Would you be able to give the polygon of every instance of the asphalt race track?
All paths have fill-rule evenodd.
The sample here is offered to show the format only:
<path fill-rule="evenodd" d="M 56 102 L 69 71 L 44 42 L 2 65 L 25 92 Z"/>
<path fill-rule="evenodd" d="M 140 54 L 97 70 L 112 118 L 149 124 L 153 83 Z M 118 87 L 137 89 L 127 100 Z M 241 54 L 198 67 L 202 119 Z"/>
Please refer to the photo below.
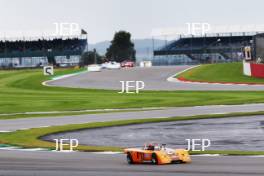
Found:
<path fill-rule="evenodd" d="M 125 154 L 104 154 L 76 152 L 66 153 L 62 152 L 40 151 L 11 150 L 3 147 L 0 151 L 0 176 L 99 176 L 133 176 L 137 175 L 146 176 L 215 176 L 263 176 L 264 172 L 263 165 L 264 161 L 264 157 L 236 156 L 193 156 L 193 163 L 189 164 L 156 166 L 150 165 L 127 165 Z M 155 67 L 143 69 L 141 68 L 136 68 L 125 70 L 106 70 L 96 73 L 85 73 L 75 76 L 50 82 L 49 85 L 72 87 L 111 89 L 121 90 L 119 81 L 134 80 L 144 81 L 146 85 L 146 90 L 262 90 L 264 86 L 220 85 L 196 84 L 168 82 L 167 78 L 176 73 L 190 67 L 188 66 L 177 66 L 173 67 Z M 154 110 L 131 112 L 116 112 L 104 114 L 93 114 L 72 116 L 36 118 L 5 120 L 0 120 L 0 131 L 12 131 L 33 128 L 60 125 L 87 123 L 91 122 L 147 118 L 162 118 L 178 116 L 186 116 L 206 114 L 213 114 L 237 112 L 248 112 L 263 111 L 264 104 L 251 104 L 247 105 L 221 105 L 207 106 L 187 107 L 165 108 Z"/>
<path fill-rule="evenodd" d="M 264 150 L 264 143 L 263 139 L 264 131 L 264 116 L 250 116 L 246 117 L 242 117 L 210 119 L 205 119 L 182 121 L 140 124 L 134 125 L 110 127 L 104 128 L 80 130 L 53 134 L 43 137 L 42 139 L 54 142 L 54 139 L 78 139 L 79 143 L 85 145 L 89 145 L 102 146 L 107 145 L 127 148 L 130 147 L 140 147 L 148 141 L 158 141 L 159 143 L 166 144 L 170 148 L 186 148 L 188 147 L 186 139 L 198 139 L 205 138 L 211 140 L 211 146 L 206 150 L 239 150 L 260 151 Z"/>
<path fill-rule="evenodd" d="M 73 176 L 120 176 L 132 176 L 136 175 L 149 176 L 160 176 L 164 175 L 168 176 L 172 175 L 189 176 L 245 176 L 264 175 L 263 162 L 264 164 L 264 157 L 222 156 L 211 157 L 205 156 L 194 156 L 192 164 L 155 166 L 151 165 L 127 165 L 125 155 L 117 154 L 97 154 L 77 152 L 69 153 L 65 153 L 46 151 L 38 151 L 34 152 L 13 150 L 11 151 L 4 149 L 0 151 L 0 176 Z M 250 105 L 211 106 L 205 107 L 174 108 L 162 110 L 132 112 L 128 113 L 120 113 L 100 114 L 75 116 L 64 117 L 23 119 L 9 120 L 1 120 L 0 127 L 0 131 L 7 130 L 16 130 L 25 128 L 46 126 L 44 124 L 55 125 L 64 124 L 85 122 L 113 120 L 148 117 L 162 117 L 180 115 L 203 114 L 224 112 L 245 111 L 252 111 L 263 110 L 264 104 L 254 104 Z"/>
<path fill-rule="evenodd" d="M 69 153 L 47 152 L 9 151 L 0 150 L 0 175 L 3 176 L 133 176 L 137 175 L 146 176 L 219 176 L 263 176 L 264 172 L 263 165 L 264 161 L 264 157 L 252 157 L 230 156 L 192 156 L 193 161 L 191 164 L 165 165 L 156 166 L 147 164 L 141 165 L 128 165 L 126 162 L 126 156 L 122 154 L 104 154 L 82 153 L 79 152 Z"/>
<path fill-rule="evenodd" d="M 62 79 L 52 81 L 48 82 L 48 85 L 55 86 L 68 87 L 81 88 L 102 89 L 106 89 L 121 90 L 121 85 L 120 81 L 144 81 L 145 85 L 144 90 L 264 90 L 264 85 L 238 85 L 216 84 L 197 83 L 175 82 L 170 82 L 166 80 L 175 74 L 191 67 L 192 66 L 154 66 L 156 67 L 145 68 L 141 68 L 137 67 L 117 70 L 107 70 L 105 69 L 100 72 L 87 72 L 74 76 Z"/>
<path fill-rule="evenodd" d="M 264 107 L 264 104 L 250 104 L 246 105 L 218 105 L 206 106 L 186 107 L 164 108 L 165 109 L 157 110 L 140 111 L 132 112 L 119 112 L 100 114 L 89 114 L 85 115 L 65 116 L 49 117 L 33 118 L 27 118 L 4 120 L 0 120 L 0 131 L 12 131 L 31 128 L 37 128 L 39 127 L 54 126 L 72 124 L 77 124 L 93 122 L 120 120 L 151 118 L 163 118 L 181 116 L 187 116 L 209 114 L 218 114 L 238 112 L 250 112 L 263 111 Z"/>

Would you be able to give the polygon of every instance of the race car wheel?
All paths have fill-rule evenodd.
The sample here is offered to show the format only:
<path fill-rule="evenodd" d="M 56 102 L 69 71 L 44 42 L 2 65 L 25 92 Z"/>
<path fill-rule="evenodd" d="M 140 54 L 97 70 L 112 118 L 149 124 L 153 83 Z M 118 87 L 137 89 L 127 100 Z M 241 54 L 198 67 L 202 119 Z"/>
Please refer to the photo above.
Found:
<path fill-rule="evenodd" d="M 152 164 L 158 164 L 158 159 L 156 154 L 152 154 L 152 156 L 151 160 Z"/>
<path fill-rule="evenodd" d="M 129 152 L 127 155 L 127 160 L 128 164 L 133 164 L 133 160 L 131 154 Z"/>
<path fill-rule="evenodd" d="M 178 161 L 174 161 L 171 163 L 176 164 L 180 164 L 184 162 L 181 160 L 176 160 Z"/>

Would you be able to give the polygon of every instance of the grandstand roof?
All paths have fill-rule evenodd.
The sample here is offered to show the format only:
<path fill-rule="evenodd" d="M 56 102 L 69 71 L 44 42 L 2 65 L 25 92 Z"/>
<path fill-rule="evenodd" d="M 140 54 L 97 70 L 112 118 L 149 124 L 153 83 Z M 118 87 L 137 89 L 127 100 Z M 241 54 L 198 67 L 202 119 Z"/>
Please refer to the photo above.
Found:
<path fill-rule="evenodd" d="M 63 35 L 44 35 L 42 36 L 25 36 L 9 37 L 8 36 L 4 37 L 5 36 L 0 37 L 0 41 L 29 41 L 46 40 L 63 39 L 63 40 L 70 39 L 78 38 L 79 39 L 83 39 L 87 38 L 82 35 L 67 35 L 61 36 Z"/>
<path fill-rule="evenodd" d="M 190 37 L 194 38 L 209 37 L 226 37 L 241 36 L 252 36 L 263 33 L 264 32 L 231 32 L 229 33 L 206 33 L 203 35 L 180 35 L 177 37 L 182 38 L 192 38 Z"/>
<path fill-rule="evenodd" d="M 220 53 L 237 52 L 241 52 L 241 47 L 251 45 L 253 41 L 253 39 L 256 33 L 230 33 L 225 35 L 223 34 L 196 36 L 181 36 L 177 39 L 169 42 L 165 45 L 163 47 L 159 48 L 154 51 L 154 55 L 164 55 L 187 54 L 197 54 L 210 53 L 214 52 L 217 53 L 222 52 Z"/>
<path fill-rule="evenodd" d="M 203 32 L 201 29 L 199 32 L 199 25 L 197 30 L 195 30 L 197 34 L 198 33 L 200 32 L 200 35 L 204 35 L 205 32 L 207 34 L 205 35 L 225 34 L 229 34 L 231 33 L 235 35 L 237 33 L 238 35 L 242 33 L 245 33 L 251 35 L 251 32 L 254 36 L 254 33 L 260 33 L 264 32 L 264 25 L 248 24 L 250 25 L 211 25 L 206 23 L 204 24 L 210 25 L 208 30 Z M 189 36 L 192 34 L 188 25 L 186 24 L 193 24 L 191 23 L 187 23 L 183 26 L 178 27 L 162 28 L 157 28 L 152 30 L 151 35 L 151 36 L 155 37 L 162 36 L 186 36 L 184 35 Z M 196 24 L 203 24 L 205 23 L 195 23 Z"/>

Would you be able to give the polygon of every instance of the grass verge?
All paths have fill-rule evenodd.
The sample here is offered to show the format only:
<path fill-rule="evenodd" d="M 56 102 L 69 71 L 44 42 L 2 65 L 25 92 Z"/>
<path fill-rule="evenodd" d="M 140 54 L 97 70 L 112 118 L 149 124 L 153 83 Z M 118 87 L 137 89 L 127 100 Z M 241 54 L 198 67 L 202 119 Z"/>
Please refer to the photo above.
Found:
<path fill-rule="evenodd" d="M 132 125 L 136 124 L 151 123 L 155 123 L 175 121 L 193 120 L 206 119 L 218 118 L 237 117 L 253 115 L 263 115 L 264 111 L 260 112 L 238 113 L 225 114 L 205 115 L 192 116 L 186 117 L 158 118 L 141 119 L 131 120 L 112 121 L 106 122 L 100 122 L 81 124 L 75 124 L 63 126 L 57 126 L 42 128 L 37 128 L 26 130 L 21 130 L 13 132 L 5 133 L 0 133 L 0 144 L 4 145 L 5 144 L 16 146 L 19 146 L 25 148 L 47 148 L 52 150 L 55 149 L 55 143 L 41 140 L 41 137 L 51 134 L 86 129 L 99 128 L 117 126 Z M 192 152 L 192 154 L 219 154 L 240 155 L 264 155 L 264 151 L 205 151 L 203 152 Z M 86 146 L 82 145 L 77 148 L 77 150 L 82 151 L 122 151 L 122 148 L 118 147 L 106 146 Z"/>
<path fill-rule="evenodd" d="M 177 76 L 179 78 L 185 78 L 186 80 L 202 82 L 210 82 L 231 83 L 249 83 L 262 84 L 264 83 L 264 79 L 260 78 L 256 78 L 243 75 L 243 66 L 242 62 L 238 62 L 240 63 L 230 63 L 212 64 L 202 65 L 200 66 L 187 71 Z"/>
<path fill-rule="evenodd" d="M 172 107 L 193 106 L 227 104 L 263 103 L 264 103 L 264 91 L 143 91 L 139 94 L 118 94 L 117 91 L 70 88 L 56 87 L 48 87 L 41 85 L 41 82 L 49 79 L 52 77 L 45 77 L 40 69 L 34 70 L 22 70 L 0 71 L 0 114 L 4 114 L 30 112 L 63 111 L 74 111 L 92 109 L 118 109 L 131 108 L 154 107 Z M 58 75 L 71 73 L 80 71 L 82 70 L 62 69 L 57 69 L 55 73 Z"/>

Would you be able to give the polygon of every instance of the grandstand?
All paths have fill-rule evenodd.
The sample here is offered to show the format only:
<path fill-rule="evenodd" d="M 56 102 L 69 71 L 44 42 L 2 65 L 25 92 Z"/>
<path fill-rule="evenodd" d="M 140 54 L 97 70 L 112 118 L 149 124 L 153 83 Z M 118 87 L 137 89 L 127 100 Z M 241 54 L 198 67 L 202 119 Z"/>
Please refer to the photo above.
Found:
<path fill-rule="evenodd" d="M 34 67 L 38 67 L 50 64 L 58 66 L 71 66 L 78 65 L 80 61 L 81 54 L 83 53 L 86 48 L 87 44 L 87 38 L 84 39 L 81 37 L 70 36 L 66 38 L 61 37 L 60 39 L 59 37 L 51 38 L 53 37 L 29 40 L 26 39 L 22 40 L 0 40 L 0 68 L 17 68 Z"/>
<path fill-rule="evenodd" d="M 243 50 L 244 46 L 253 46 L 254 41 L 254 37 L 258 33 L 230 33 L 226 34 L 215 34 L 200 36 L 179 37 L 179 38 L 154 51 L 154 56 L 153 63 L 156 65 L 188 64 L 210 63 L 221 62 L 239 61 L 243 59 Z"/>

